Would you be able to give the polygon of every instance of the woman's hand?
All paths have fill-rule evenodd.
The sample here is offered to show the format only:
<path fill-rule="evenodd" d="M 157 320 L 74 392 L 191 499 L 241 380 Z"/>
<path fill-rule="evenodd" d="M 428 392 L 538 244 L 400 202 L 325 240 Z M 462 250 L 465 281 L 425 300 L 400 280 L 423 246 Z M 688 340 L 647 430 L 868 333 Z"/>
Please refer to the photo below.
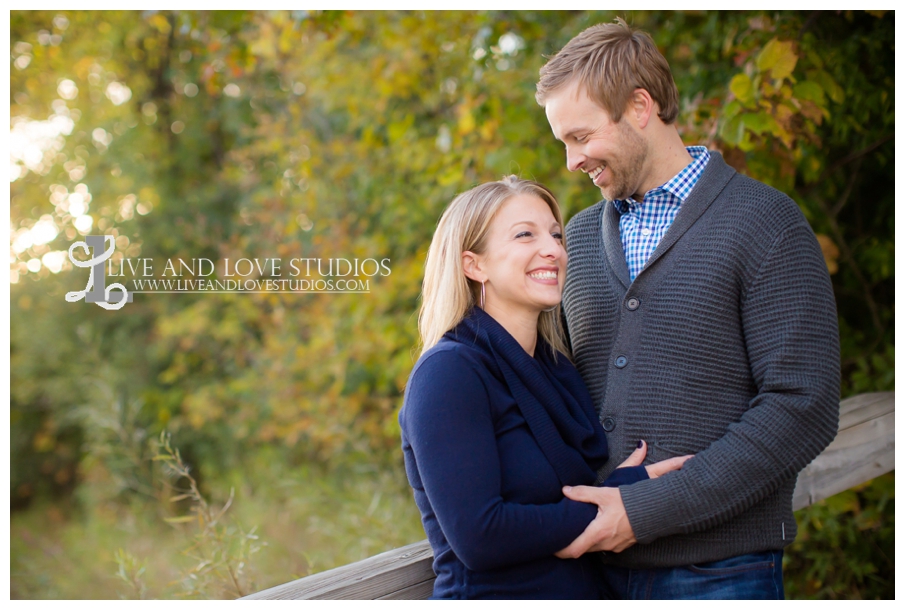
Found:
<path fill-rule="evenodd" d="M 684 463 L 695 455 L 686 455 L 670 458 L 645 466 L 648 476 L 652 479 L 660 477 L 669 472 L 681 469 Z M 638 466 L 642 464 L 646 456 L 647 450 L 647 443 L 642 440 L 639 447 L 621 464 L 617 468 Z"/>

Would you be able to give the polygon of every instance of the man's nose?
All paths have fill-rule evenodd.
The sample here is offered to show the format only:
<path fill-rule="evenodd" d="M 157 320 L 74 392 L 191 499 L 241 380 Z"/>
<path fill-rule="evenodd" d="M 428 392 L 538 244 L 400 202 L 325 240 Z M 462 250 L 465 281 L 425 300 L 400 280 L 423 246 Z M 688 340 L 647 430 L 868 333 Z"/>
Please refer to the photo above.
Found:
<path fill-rule="evenodd" d="M 586 157 L 575 149 L 567 148 L 566 154 L 567 156 L 567 167 L 570 172 L 573 172 L 583 167 Z"/>

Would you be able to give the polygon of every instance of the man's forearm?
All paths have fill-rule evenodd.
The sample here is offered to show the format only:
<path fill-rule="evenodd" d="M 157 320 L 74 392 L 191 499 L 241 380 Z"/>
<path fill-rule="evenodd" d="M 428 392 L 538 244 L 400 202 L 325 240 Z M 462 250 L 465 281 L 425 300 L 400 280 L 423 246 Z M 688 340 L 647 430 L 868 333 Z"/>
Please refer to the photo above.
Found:
<path fill-rule="evenodd" d="M 667 535 L 691 533 L 712 528 L 740 514 L 779 488 L 782 483 L 795 477 L 800 470 L 817 456 L 834 437 L 839 405 L 822 406 L 824 425 L 815 425 L 813 416 L 804 422 L 791 415 L 796 409 L 761 406 L 765 413 L 757 413 L 754 408 L 722 438 L 700 453 L 681 470 L 658 479 L 643 481 L 622 490 L 622 498 L 629 521 L 639 542 L 646 543 Z M 801 442 L 802 432 L 806 428 L 810 437 L 807 443 Z"/>

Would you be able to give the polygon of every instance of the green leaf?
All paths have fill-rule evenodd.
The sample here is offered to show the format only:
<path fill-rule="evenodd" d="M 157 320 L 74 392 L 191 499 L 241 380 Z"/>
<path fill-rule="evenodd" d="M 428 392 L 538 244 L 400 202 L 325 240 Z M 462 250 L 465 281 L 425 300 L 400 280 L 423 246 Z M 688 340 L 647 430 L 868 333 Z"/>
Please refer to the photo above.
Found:
<path fill-rule="evenodd" d="M 743 114 L 741 117 L 744 128 L 751 132 L 760 135 L 767 132 L 775 135 L 779 131 L 779 126 L 773 116 L 765 112 Z"/>
<path fill-rule="evenodd" d="M 845 100 L 845 91 L 833 78 L 829 73 L 823 70 L 814 70 L 809 73 L 808 78 L 813 81 L 819 84 L 822 89 L 830 98 L 835 103 L 840 104 Z"/>
<path fill-rule="evenodd" d="M 743 108 L 741 103 L 737 100 L 733 100 L 726 105 L 723 110 L 723 119 L 728 120 L 734 118 Z"/>
<path fill-rule="evenodd" d="M 744 130 L 744 126 L 742 122 L 743 115 L 739 115 L 734 117 L 728 121 L 723 121 L 720 130 L 720 135 L 723 140 L 729 144 L 734 145 L 738 145 L 743 136 Z"/>
<path fill-rule="evenodd" d="M 799 83 L 794 86 L 793 91 L 794 96 L 799 99 L 810 100 L 822 107 L 825 106 L 825 102 L 826 100 L 823 88 L 814 81 L 807 80 Z"/>

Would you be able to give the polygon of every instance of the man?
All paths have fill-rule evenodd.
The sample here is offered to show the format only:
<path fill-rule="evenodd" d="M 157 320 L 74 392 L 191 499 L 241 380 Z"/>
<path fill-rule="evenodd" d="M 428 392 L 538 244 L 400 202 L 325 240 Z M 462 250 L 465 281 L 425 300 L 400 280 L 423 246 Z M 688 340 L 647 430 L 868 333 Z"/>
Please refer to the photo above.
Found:
<path fill-rule="evenodd" d="M 627 598 L 782 598 L 781 552 L 797 533 L 791 502 L 797 474 L 833 440 L 838 427 L 839 347 L 834 295 L 818 242 L 796 204 L 781 192 L 735 172 L 716 151 L 684 146 L 677 131 L 678 95 L 668 64 L 648 35 L 618 22 L 591 27 L 571 41 L 541 69 L 537 93 L 556 138 L 566 145 L 568 170 L 585 172 L 606 199 L 576 215 L 567 227 L 568 267 L 563 304 L 575 362 L 591 390 L 613 453 L 604 477 L 644 439 L 650 462 L 682 454 L 696 454 L 679 472 L 618 489 L 582 487 L 564 490 L 570 498 L 600 505 L 598 517 L 567 552 L 602 551 L 603 577 L 615 596 Z"/>

